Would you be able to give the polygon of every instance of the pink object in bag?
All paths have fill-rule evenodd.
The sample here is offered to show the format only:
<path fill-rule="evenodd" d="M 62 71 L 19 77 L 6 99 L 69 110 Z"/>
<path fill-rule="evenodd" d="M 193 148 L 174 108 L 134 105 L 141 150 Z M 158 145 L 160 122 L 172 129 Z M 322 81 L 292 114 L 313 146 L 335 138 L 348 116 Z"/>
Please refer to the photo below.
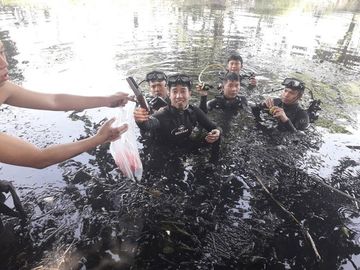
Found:
<path fill-rule="evenodd" d="M 125 123 L 129 124 L 128 125 L 128 129 L 125 133 L 121 135 L 121 138 L 115 141 L 110 143 L 110 151 L 116 163 L 124 175 L 129 178 L 133 180 L 140 180 L 142 176 L 143 170 L 142 162 L 140 158 L 136 139 L 135 128 L 136 124 L 133 116 L 133 112 L 136 104 L 132 102 L 128 102 L 126 106 L 120 109 L 119 115 L 114 123 L 114 126 L 119 126 Z"/>

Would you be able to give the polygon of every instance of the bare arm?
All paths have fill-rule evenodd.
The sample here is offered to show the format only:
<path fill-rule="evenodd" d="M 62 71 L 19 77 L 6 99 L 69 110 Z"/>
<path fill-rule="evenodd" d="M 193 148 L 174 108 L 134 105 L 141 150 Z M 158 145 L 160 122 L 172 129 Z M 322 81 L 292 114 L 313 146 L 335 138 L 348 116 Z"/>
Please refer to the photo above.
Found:
<path fill-rule="evenodd" d="M 98 145 L 102 144 L 106 142 L 115 140 L 119 138 L 121 134 L 127 130 L 127 125 L 115 128 L 110 126 L 114 122 L 114 118 L 106 122 L 99 130 L 95 136 L 75 142 L 51 146 L 41 149 L 29 143 L 14 137 L 8 135 L 4 133 L 0 133 L 0 162 L 16 165 L 37 168 L 44 168 L 73 157 L 81 153 L 91 149 Z"/>
<path fill-rule="evenodd" d="M 126 93 L 119 92 L 109 96 L 83 96 L 64 94 L 49 94 L 31 91 L 7 81 L 0 87 L 1 92 L 0 95 L 0 102 L 19 107 L 29 108 L 33 109 L 52 110 L 58 111 L 79 110 L 98 107 L 113 107 L 125 105 L 130 99 Z"/>

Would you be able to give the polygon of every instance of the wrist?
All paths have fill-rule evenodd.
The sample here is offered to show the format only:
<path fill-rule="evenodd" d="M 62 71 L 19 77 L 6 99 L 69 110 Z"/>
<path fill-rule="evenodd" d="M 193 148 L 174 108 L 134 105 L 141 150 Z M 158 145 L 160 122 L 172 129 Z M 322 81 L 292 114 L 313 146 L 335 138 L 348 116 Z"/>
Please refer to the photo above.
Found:
<path fill-rule="evenodd" d="M 281 120 L 280 118 L 281 122 L 285 123 L 285 122 L 289 121 L 288 117 L 287 116 L 283 116 L 282 118 L 281 116 Z"/>
<path fill-rule="evenodd" d="M 95 147 L 102 144 L 106 142 L 106 137 L 104 135 L 100 134 L 97 134 L 93 136 L 88 138 L 89 141 L 92 148 L 96 148 Z"/>
<path fill-rule="evenodd" d="M 113 108 L 111 107 L 116 107 L 116 101 L 113 100 L 112 96 L 108 96 L 104 97 L 104 102 L 103 100 L 104 105 L 102 106 Z"/>

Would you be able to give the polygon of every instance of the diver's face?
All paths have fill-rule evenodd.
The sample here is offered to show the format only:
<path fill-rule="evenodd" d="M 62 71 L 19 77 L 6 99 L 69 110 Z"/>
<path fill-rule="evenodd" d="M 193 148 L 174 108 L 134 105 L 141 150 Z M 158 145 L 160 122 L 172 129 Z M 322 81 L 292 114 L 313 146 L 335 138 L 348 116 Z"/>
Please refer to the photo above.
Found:
<path fill-rule="evenodd" d="M 239 73 L 242 67 L 242 65 L 240 61 L 238 60 L 230 60 L 227 65 L 227 70 L 231 71 L 229 72 Z"/>
<path fill-rule="evenodd" d="M 240 91 L 240 82 L 238 81 L 232 81 L 228 80 L 224 85 L 224 96 L 229 99 L 232 99 L 236 97 Z"/>
<path fill-rule="evenodd" d="M 284 104 L 288 104 L 288 105 L 296 103 L 300 98 L 301 96 L 299 92 L 295 90 L 293 90 L 289 88 L 285 88 L 281 96 L 281 99 Z"/>
<path fill-rule="evenodd" d="M 6 59 L 5 50 L 2 42 L 0 40 L 0 84 L 8 80 L 8 63 Z"/>
<path fill-rule="evenodd" d="M 180 110 L 182 110 L 186 109 L 189 103 L 191 92 L 187 86 L 182 85 L 178 84 L 178 85 L 170 87 L 170 97 L 171 105 L 176 108 Z"/>
<path fill-rule="evenodd" d="M 161 97 L 165 99 L 168 95 L 167 90 L 168 92 L 166 85 L 166 81 L 164 80 L 162 81 L 150 81 L 149 84 L 151 95 L 155 97 Z"/>

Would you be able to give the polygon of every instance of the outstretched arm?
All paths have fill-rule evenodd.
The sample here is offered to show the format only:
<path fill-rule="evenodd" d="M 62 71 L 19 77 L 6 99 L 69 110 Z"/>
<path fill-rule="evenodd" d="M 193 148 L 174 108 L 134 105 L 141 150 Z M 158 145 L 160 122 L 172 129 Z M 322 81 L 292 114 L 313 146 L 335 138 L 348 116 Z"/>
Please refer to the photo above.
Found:
<path fill-rule="evenodd" d="M 160 122 L 155 116 L 159 114 L 163 112 L 162 111 L 158 111 L 158 112 L 154 114 L 154 116 L 150 116 L 148 112 L 145 109 L 141 108 L 136 108 L 134 112 L 134 116 L 136 123 L 141 130 L 143 131 L 150 130 L 154 130 L 160 127 Z"/>
<path fill-rule="evenodd" d="M 4 103 L 15 106 L 34 109 L 51 110 L 57 111 L 80 110 L 98 107 L 111 107 L 122 106 L 126 104 L 128 100 L 131 100 L 127 93 L 119 92 L 109 96 L 83 96 L 64 94 L 50 94 L 31 91 L 7 81 L 0 86 L 1 93 L 0 94 L 0 103 Z"/>
<path fill-rule="evenodd" d="M 107 121 L 99 130 L 95 136 L 75 142 L 50 146 L 43 149 L 38 148 L 34 145 L 4 133 L 0 133 L 0 162 L 15 165 L 37 168 L 43 168 L 58 163 L 75 156 L 81 153 L 89 150 L 101 144 L 118 139 L 122 133 L 124 133 L 127 129 L 127 124 L 120 127 L 113 128 L 111 125 L 115 120 L 114 118 Z"/>

